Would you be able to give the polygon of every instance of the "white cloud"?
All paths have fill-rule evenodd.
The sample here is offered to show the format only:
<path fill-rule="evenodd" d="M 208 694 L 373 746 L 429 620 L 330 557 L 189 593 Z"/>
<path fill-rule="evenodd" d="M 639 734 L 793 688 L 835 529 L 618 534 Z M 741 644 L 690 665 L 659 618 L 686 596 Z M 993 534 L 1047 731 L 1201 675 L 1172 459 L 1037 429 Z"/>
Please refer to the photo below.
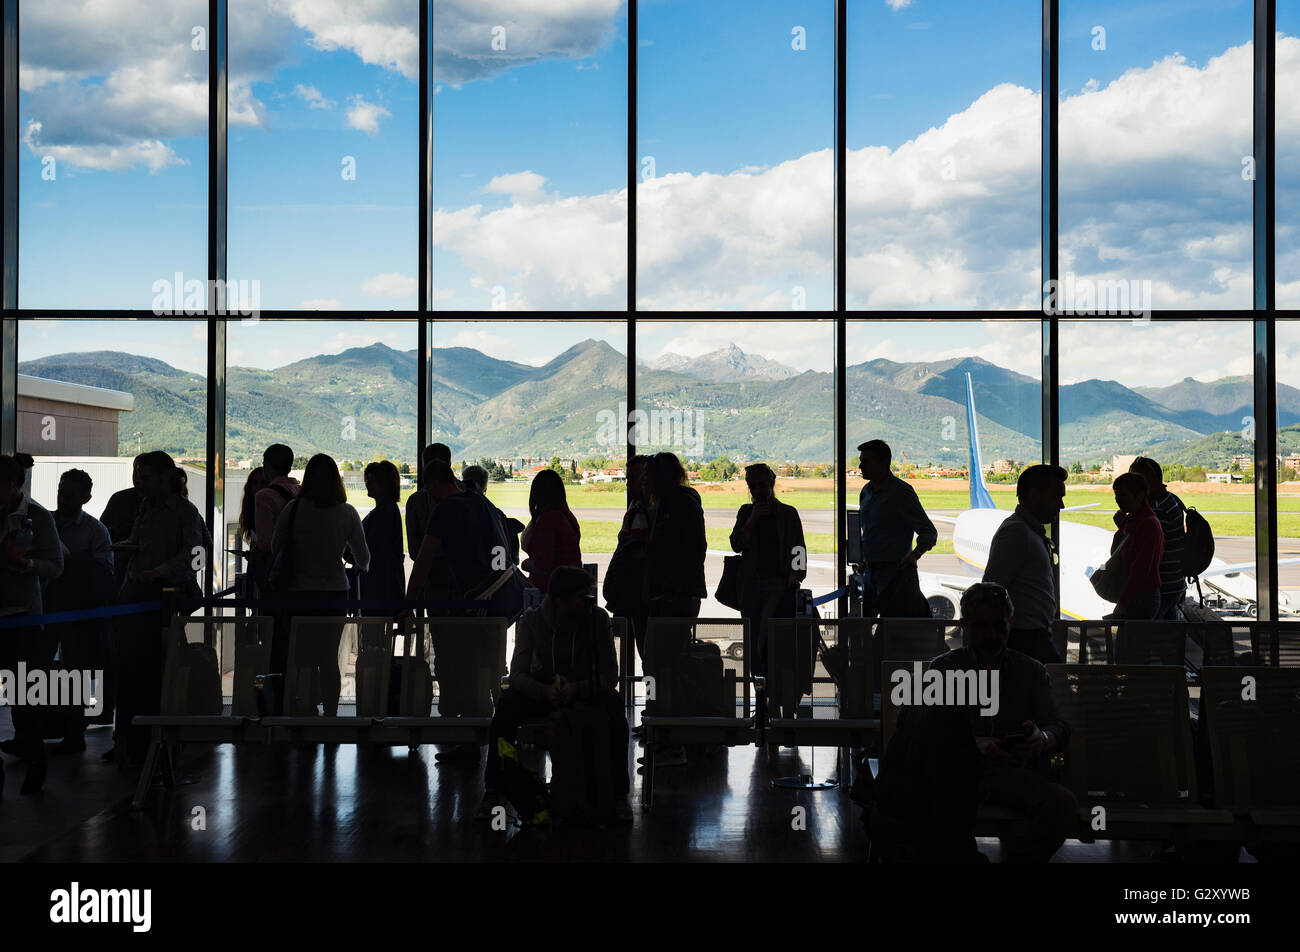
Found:
<path fill-rule="evenodd" d="M 333 100 L 325 98 L 317 87 L 309 85 L 297 84 L 294 88 L 294 95 L 308 104 L 309 108 L 316 109 L 332 109 L 336 104 Z"/>
<path fill-rule="evenodd" d="M 898 11 L 910 6 L 913 0 L 886 0 L 886 4 L 893 10 Z"/>
<path fill-rule="evenodd" d="M 544 188 L 547 181 L 545 177 L 531 171 L 494 176 L 481 190 L 487 193 L 507 195 L 516 204 L 535 204 L 545 197 Z"/>
<path fill-rule="evenodd" d="M 365 293 L 370 295 L 393 298 L 404 298 L 416 296 L 418 292 L 418 278 L 405 276 L 397 272 L 377 275 L 364 280 L 361 285 L 361 290 Z"/>
<path fill-rule="evenodd" d="M 391 117 L 391 113 L 380 104 L 367 102 L 362 95 L 358 94 L 350 98 L 351 105 L 347 112 L 347 126 L 361 131 L 373 136 L 379 132 L 379 121 L 381 117 Z"/>
<path fill-rule="evenodd" d="M 208 51 L 193 49 L 191 30 L 207 25 L 207 0 L 174 0 L 163 5 L 151 0 L 63 0 L 24 4 L 20 76 L 27 125 L 24 140 L 33 154 L 50 155 L 74 168 L 121 172 L 142 167 L 155 173 L 179 162 L 170 139 L 206 136 Z M 265 126 L 266 106 L 253 95 L 253 82 L 271 80 L 292 58 L 296 30 L 306 31 L 306 43 L 320 50 L 347 50 L 365 62 L 414 80 L 418 75 L 418 8 L 407 0 L 231 0 L 229 115 L 232 125 Z M 458 84 L 492 76 L 512 67 L 548 59 L 589 57 L 612 37 L 623 0 L 439 0 L 435 45 L 438 79 Z M 375 135 L 387 109 L 355 100 L 347 119 L 349 126 Z M 506 27 L 507 50 L 491 50 L 492 26 Z M 323 98 L 305 100 L 314 108 L 329 108 L 334 104 Z M 299 96 L 313 87 L 299 86 Z"/>

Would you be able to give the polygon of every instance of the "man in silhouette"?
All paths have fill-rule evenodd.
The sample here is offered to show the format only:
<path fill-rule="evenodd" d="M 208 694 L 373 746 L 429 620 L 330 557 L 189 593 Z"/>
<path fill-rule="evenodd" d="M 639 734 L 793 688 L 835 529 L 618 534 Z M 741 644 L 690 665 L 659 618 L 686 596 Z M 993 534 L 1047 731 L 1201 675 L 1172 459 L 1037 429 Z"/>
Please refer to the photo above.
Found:
<path fill-rule="evenodd" d="M 577 566 L 558 566 L 553 570 L 543 604 L 526 612 L 519 621 L 510 668 L 510 685 L 498 702 L 493 719 L 484 796 L 475 818 L 491 819 L 493 807 L 501 804 L 503 762 L 498 752 L 497 738 L 516 743 L 520 726 L 528 719 L 547 717 L 551 712 L 579 704 L 600 712 L 608 721 L 608 762 L 617 821 L 630 823 L 632 816 L 627 797 L 631 785 L 627 767 L 628 727 L 622 699 L 617 692 L 618 670 L 608 614 L 595 605 L 593 579 Z"/>
<path fill-rule="evenodd" d="M 254 496 L 255 516 L 255 547 L 264 553 L 269 553 L 276 522 L 286 506 L 298 493 L 300 487 L 297 480 L 289 476 L 294 458 L 292 449 L 286 445 L 277 443 L 268 447 L 263 453 L 263 472 L 268 484 Z"/>
<path fill-rule="evenodd" d="M 1070 730 L 1055 704 L 1045 666 L 1007 646 L 1014 609 L 1004 587 L 978 582 L 962 593 L 961 616 L 965 647 L 940 655 L 929 664 L 932 671 L 973 671 L 990 689 L 984 697 L 996 699 L 996 710 L 980 708 L 971 697 L 942 697 L 942 703 L 925 703 L 918 699 L 903 708 L 874 786 L 869 825 L 884 854 L 907 860 L 981 861 L 975 847 L 974 826 L 979 805 L 1000 806 L 1020 814 L 1027 820 L 1000 838 L 1005 862 L 1047 862 L 1078 825 L 1078 804 L 1072 793 L 1050 777 L 1050 757 L 1067 746 Z"/>
<path fill-rule="evenodd" d="M 1058 559 L 1055 546 L 1047 536 L 1045 526 L 1053 520 L 1062 508 L 1068 474 L 1063 467 L 1038 463 L 1023 470 L 1017 481 L 1018 504 L 1012 515 L 1004 520 L 992 538 L 982 581 L 999 585 L 1006 589 L 1016 609 L 1015 627 L 1010 631 L 1009 647 L 1045 664 L 1063 661 L 1051 640 L 1051 625 L 1058 616 L 1056 583 L 1054 569 Z"/>
<path fill-rule="evenodd" d="M 914 489 L 891 472 L 892 450 L 883 440 L 872 440 L 859 445 L 861 473 L 867 484 L 860 490 L 860 532 L 866 582 L 864 599 L 867 606 L 866 615 L 887 618 L 929 618 L 932 614 L 919 585 L 918 559 L 937 543 L 937 531 L 921 505 Z"/>
<path fill-rule="evenodd" d="M 446 444 L 434 443 L 425 447 L 421 459 L 421 487 L 411 494 L 406 503 L 406 528 L 408 553 L 414 561 L 420 551 L 431 515 L 439 499 L 431 489 L 429 473 L 437 461 L 445 464 L 450 472 L 451 451 Z M 427 577 L 421 588 L 416 589 L 413 597 L 443 601 L 450 598 L 451 580 L 445 547 L 441 552 L 432 556 Z M 458 493 L 462 485 L 452 476 L 452 485 Z"/>
<path fill-rule="evenodd" d="M 1129 472 L 1141 475 L 1147 484 L 1149 504 L 1162 526 L 1164 545 L 1159 570 L 1161 583 L 1159 607 L 1156 620 L 1178 620 L 1179 609 L 1186 595 L 1187 580 L 1182 568 L 1186 534 L 1185 529 L 1186 507 L 1179 497 L 1170 491 L 1164 483 L 1162 468 L 1155 460 L 1145 457 L 1137 457 L 1130 466 Z"/>

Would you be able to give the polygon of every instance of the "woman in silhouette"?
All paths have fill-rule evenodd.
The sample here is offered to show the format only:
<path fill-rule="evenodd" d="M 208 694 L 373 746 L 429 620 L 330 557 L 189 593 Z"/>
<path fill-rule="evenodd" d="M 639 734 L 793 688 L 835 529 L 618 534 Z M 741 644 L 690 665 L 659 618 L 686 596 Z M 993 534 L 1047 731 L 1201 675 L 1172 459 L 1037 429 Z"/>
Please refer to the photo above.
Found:
<path fill-rule="evenodd" d="M 538 473 L 530 488 L 529 502 L 530 522 L 522 533 L 521 546 L 528 555 L 520 567 L 528 574 L 530 582 L 545 594 L 551 573 L 558 565 L 582 566 L 579 523 L 569 508 L 563 481 L 559 473 L 548 469 Z"/>
<path fill-rule="evenodd" d="M 326 454 L 317 454 L 307 462 L 299 495 L 284 508 L 276 522 L 271 546 L 273 557 L 288 550 L 291 565 L 282 590 L 286 599 L 301 602 L 332 602 L 345 600 L 348 595 L 348 582 L 343 561 L 345 549 L 350 549 L 356 570 L 364 574 L 369 568 L 370 554 L 359 514 L 346 500 L 346 493 L 335 460 Z M 336 715 L 341 684 L 340 667 L 328 664 L 317 667 L 321 700 L 326 716 Z M 338 610 L 312 610 L 308 604 L 292 610 L 291 615 L 339 615 Z M 287 669 L 288 647 L 286 643 L 283 655 L 273 662 L 273 669 L 279 672 Z M 336 655 L 342 631 L 341 625 L 333 643 Z"/>
<path fill-rule="evenodd" d="M 733 551 L 741 554 L 740 592 L 743 617 L 750 620 L 751 643 L 753 650 L 752 670 L 755 675 L 765 676 L 767 653 L 766 622 L 771 617 L 790 618 L 795 616 L 795 594 L 799 584 L 806 576 L 806 550 L 801 522 L 797 509 L 776 499 L 775 474 L 767 464 L 758 463 L 745 467 L 745 478 L 753 501 L 739 507 L 730 540 Z"/>

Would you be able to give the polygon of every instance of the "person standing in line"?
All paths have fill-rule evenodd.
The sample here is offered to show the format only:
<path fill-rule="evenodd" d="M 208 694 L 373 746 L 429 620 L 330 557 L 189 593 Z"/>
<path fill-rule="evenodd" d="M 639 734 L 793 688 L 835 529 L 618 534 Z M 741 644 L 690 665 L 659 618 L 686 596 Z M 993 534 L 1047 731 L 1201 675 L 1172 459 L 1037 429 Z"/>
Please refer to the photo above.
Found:
<path fill-rule="evenodd" d="M 40 615 L 44 612 L 43 585 L 62 574 L 64 566 L 62 549 L 54 519 L 50 512 L 25 494 L 26 476 L 34 461 L 29 454 L 0 455 L 0 556 L 0 607 L 29 615 Z M 4 749 L 5 753 L 27 759 L 28 767 L 21 790 L 24 795 L 42 789 L 47 773 L 47 758 L 40 730 L 40 709 L 17 703 L 10 709 L 14 736 Z M 16 673 L 20 662 L 35 670 L 48 669 L 54 657 L 48 638 L 40 626 L 29 626 L 0 633 L 0 669 Z M 3 770 L 0 766 L 0 786 L 3 782 Z"/>
<path fill-rule="evenodd" d="M 1185 529 L 1186 507 L 1180 498 L 1164 485 L 1162 468 L 1155 460 L 1145 457 L 1137 457 L 1128 470 L 1141 475 L 1146 482 L 1148 493 L 1148 503 L 1160 522 L 1163 532 L 1164 546 L 1160 564 L 1160 605 L 1156 616 L 1156 620 L 1178 620 L 1180 608 L 1186 596 L 1187 580 L 1183 570 L 1183 560 L 1186 534 Z"/>
<path fill-rule="evenodd" d="M 932 614 L 919 582 L 918 560 L 937 543 L 937 531 L 925 512 L 914 489 L 891 471 L 892 450 L 883 440 L 871 440 L 859 445 L 861 474 L 867 483 L 860 492 L 860 527 L 866 582 L 865 600 L 871 607 L 865 614 L 885 618 L 930 618 Z"/>
<path fill-rule="evenodd" d="M 1047 536 L 1045 526 L 1053 521 L 1062 508 L 1068 474 L 1064 468 L 1047 464 L 1036 464 L 1025 469 L 1017 480 L 1018 507 L 1001 524 L 993 536 L 982 581 L 1004 587 L 1016 608 L 1007 646 L 1046 664 L 1063 661 L 1051 639 L 1052 622 L 1058 617 L 1058 600 L 1054 570 L 1058 560 L 1054 544 Z"/>
<path fill-rule="evenodd" d="M 360 597 L 365 600 L 401 601 L 405 593 L 405 577 L 401 517 L 397 502 L 400 494 L 400 475 L 392 462 L 385 460 L 368 464 L 363 473 L 368 496 L 375 500 L 375 507 L 362 520 L 362 526 L 370 556 L 369 570 L 360 576 Z"/>
<path fill-rule="evenodd" d="M 766 463 L 757 463 L 745 467 L 745 478 L 753 501 L 739 507 L 730 539 L 732 550 L 742 555 L 740 579 L 741 615 L 749 620 L 753 655 L 752 672 L 757 676 L 765 676 L 767 656 L 766 622 L 770 618 L 793 618 L 795 614 L 795 595 L 800 583 L 807 575 L 807 559 L 803 530 L 798 510 L 780 501 L 775 494 L 776 475 Z"/>
<path fill-rule="evenodd" d="M 647 466 L 647 479 L 652 502 L 653 519 L 647 544 L 645 586 L 648 617 L 698 618 L 702 599 L 706 598 L 705 565 L 707 543 L 702 503 L 698 492 L 688 485 L 686 472 L 678 457 L 670 452 L 661 452 L 652 457 Z"/>
<path fill-rule="evenodd" d="M 552 571 L 560 565 L 583 567 L 580 543 L 581 532 L 579 524 L 569 507 L 562 477 L 554 470 L 544 469 L 535 476 L 530 488 L 529 505 L 530 521 L 521 536 L 521 548 L 529 554 L 520 567 L 528 574 L 529 582 L 545 595 Z"/>
<path fill-rule="evenodd" d="M 1160 568 L 1164 542 L 1160 523 L 1147 501 L 1147 483 L 1138 473 L 1127 472 L 1114 479 L 1113 488 L 1117 509 L 1113 518 L 1117 527 L 1112 539 L 1111 554 L 1122 549 L 1125 584 L 1112 617 L 1135 620 L 1154 620 L 1159 612 L 1161 600 Z"/>
<path fill-rule="evenodd" d="M 94 609 L 113 604 L 114 561 L 110 534 L 106 527 L 82 508 L 92 496 L 93 482 L 88 473 L 79 469 L 69 469 L 62 474 L 58 485 L 55 521 L 59 533 L 64 559 L 64 573 L 46 586 L 45 599 L 47 611 Z M 106 619 L 92 619 L 50 626 L 60 648 L 65 669 L 79 672 L 103 669 L 106 646 Z M 69 728 L 54 753 L 77 753 L 86 750 L 84 735 L 88 721 L 81 715 Z M 104 686 L 101 678 L 96 690 L 102 698 Z"/>
<path fill-rule="evenodd" d="M 363 574 L 368 571 L 371 557 L 359 514 L 346 500 L 346 492 L 335 461 L 327 454 L 316 454 L 307 462 L 299 495 L 283 511 L 276 522 L 272 540 L 272 554 L 276 555 L 291 547 L 291 570 L 284 589 L 284 597 L 299 602 L 333 602 L 347 600 L 348 584 L 343 562 L 344 550 L 350 548 L 357 571 Z M 326 716 L 334 716 L 337 712 L 341 683 L 340 667 L 336 664 L 318 668 L 321 703 Z M 272 661 L 276 673 L 287 670 L 289 645 L 285 643 L 281 661 Z M 313 611 L 304 606 L 291 613 L 307 615 L 339 614 L 325 610 Z"/>
<path fill-rule="evenodd" d="M 609 611 L 613 616 L 626 618 L 639 655 L 644 663 L 644 643 L 647 609 L 644 598 L 645 576 L 645 555 L 650 526 L 650 515 L 646 476 L 646 467 L 649 457 L 637 453 L 629 460 L 626 468 L 627 488 L 627 508 L 623 516 L 615 550 L 605 574 L 602 589 Z"/>
<path fill-rule="evenodd" d="M 169 454 L 154 450 L 141 456 L 139 487 L 144 500 L 129 538 L 114 545 L 114 551 L 129 555 L 127 578 L 117 599 L 122 603 L 166 601 L 165 588 L 177 588 L 183 592 L 178 610 L 186 616 L 202 595 L 191 566 L 195 551 L 202 549 L 201 519 L 195 507 L 184 497 L 184 475 Z M 121 663 L 115 748 L 103 757 L 113 760 L 124 745 L 127 765 L 142 763 L 149 744 L 149 729 L 131 725 L 136 715 L 153 715 L 159 712 L 164 658 L 159 633 L 171 623 L 166 605 L 159 611 L 122 616 L 116 629 Z"/>

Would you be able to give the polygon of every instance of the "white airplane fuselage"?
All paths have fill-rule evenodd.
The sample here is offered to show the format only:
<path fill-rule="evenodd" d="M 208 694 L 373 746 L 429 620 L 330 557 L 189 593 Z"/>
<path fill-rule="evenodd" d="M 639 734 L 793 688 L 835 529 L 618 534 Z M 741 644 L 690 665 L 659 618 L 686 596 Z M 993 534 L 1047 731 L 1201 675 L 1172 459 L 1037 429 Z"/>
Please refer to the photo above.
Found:
<path fill-rule="evenodd" d="M 1060 600 L 1062 616 L 1079 619 L 1097 619 L 1114 611 L 1114 605 L 1097 595 L 1088 578 L 1092 571 L 1104 565 L 1109 557 L 1113 530 L 1060 520 L 1061 537 L 1059 548 L 1061 589 Z M 959 558 L 982 571 L 986 565 L 990 543 L 994 534 L 1011 512 L 997 509 L 971 509 L 958 514 L 953 530 L 954 549 Z M 1215 575 L 1207 583 L 1244 603 L 1253 604 L 1256 598 L 1255 578 L 1242 572 L 1234 575 Z M 1211 562 L 1211 568 L 1228 564 L 1217 558 Z"/>

